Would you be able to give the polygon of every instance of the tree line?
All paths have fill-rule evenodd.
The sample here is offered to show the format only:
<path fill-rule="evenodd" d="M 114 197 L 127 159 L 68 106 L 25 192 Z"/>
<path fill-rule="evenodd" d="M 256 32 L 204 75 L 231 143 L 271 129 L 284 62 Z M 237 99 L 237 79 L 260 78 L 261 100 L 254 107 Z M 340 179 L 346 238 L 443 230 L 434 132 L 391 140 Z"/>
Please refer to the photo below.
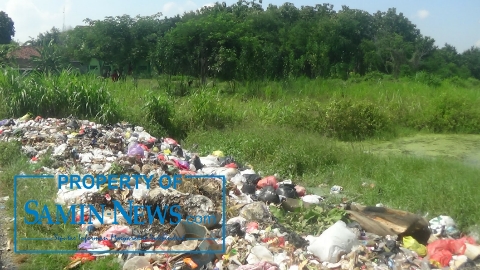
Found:
<path fill-rule="evenodd" d="M 294 77 L 347 78 L 374 72 L 390 74 L 396 77 L 413 75 L 422 70 L 444 78 L 456 76 L 463 78 L 473 77 L 480 80 L 480 49 L 475 46 L 459 54 L 454 46 L 447 44 L 440 48 L 436 46 L 433 38 L 422 35 L 420 31 L 410 20 L 393 8 L 371 14 L 365 11 L 342 6 L 341 10 L 335 11 L 330 3 L 299 7 L 287 2 L 280 6 L 273 5 L 263 8 L 261 2 L 240 0 L 230 6 L 218 2 L 212 6 L 171 17 L 165 17 L 160 13 L 150 16 L 128 16 L 106 17 L 102 20 L 85 19 L 86 26 L 79 26 L 63 32 L 56 28 L 31 39 L 28 43 L 42 47 L 42 58 L 46 68 L 58 68 L 72 59 L 88 61 L 92 58 L 100 59 L 115 67 L 134 67 L 146 60 L 159 74 L 186 75 L 201 78 L 213 77 L 224 80 L 273 80 Z"/>

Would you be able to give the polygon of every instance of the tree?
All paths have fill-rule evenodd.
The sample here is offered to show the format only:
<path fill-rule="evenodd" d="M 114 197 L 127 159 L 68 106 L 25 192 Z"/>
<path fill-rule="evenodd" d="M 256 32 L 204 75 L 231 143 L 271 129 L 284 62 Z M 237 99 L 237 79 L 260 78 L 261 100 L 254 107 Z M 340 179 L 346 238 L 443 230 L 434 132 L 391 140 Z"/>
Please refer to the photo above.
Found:
<path fill-rule="evenodd" d="M 53 73 L 58 73 L 64 68 L 68 67 L 68 61 L 60 52 L 57 45 L 55 44 L 53 39 L 48 42 L 46 40 L 40 47 L 39 54 L 40 52 L 40 57 L 33 57 L 33 61 L 35 62 L 37 69 L 44 72 Z"/>
<path fill-rule="evenodd" d="M 9 44 L 14 36 L 15 34 L 14 22 L 13 21 L 4 11 L 0 11 L 0 44 Z"/>
<path fill-rule="evenodd" d="M 41 33 L 35 38 L 30 37 L 30 40 L 26 42 L 27 44 L 35 46 L 41 46 L 50 43 L 53 39 L 53 43 L 57 45 L 63 45 L 64 41 L 64 37 L 62 32 L 58 28 L 54 27 L 53 26 L 51 30 L 44 33 Z"/>

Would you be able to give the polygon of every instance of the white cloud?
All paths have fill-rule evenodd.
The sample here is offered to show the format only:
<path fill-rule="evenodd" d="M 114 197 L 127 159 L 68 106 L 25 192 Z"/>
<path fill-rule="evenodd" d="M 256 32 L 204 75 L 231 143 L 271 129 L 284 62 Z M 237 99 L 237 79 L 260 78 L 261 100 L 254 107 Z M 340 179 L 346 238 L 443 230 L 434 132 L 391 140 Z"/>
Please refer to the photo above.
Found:
<path fill-rule="evenodd" d="M 475 46 L 480 48 L 480 40 L 478 40 L 475 44 Z"/>
<path fill-rule="evenodd" d="M 185 1 L 183 2 L 168 2 L 164 4 L 162 10 L 162 14 L 169 17 L 174 16 L 179 14 L 181 15 L 185 12 L 186 12 L 197 9 L 198 6 L 193 2 L 191 1 Z"/>
<path fill-rule="evenodd" d="M 63 10 L 65 6 L 65 15 L 69 14 L 71 10 L 71 0 L 65 0 L 60 3 L 52 3 L 48 0 L 24 0 L 20 1 L 16 0 L 9 0 L 3 4 L 5 5 L 0 5 L 0 8 L 5 11 L 14 22 L 15 32 L 14 40 L 18 40 L 22 42 L 28 41 L 30 36 L 35 37 L 40 33 L 46 32 L 55 26 L 61 29 L 63 24 Z"/>
<path fill-rule="evenodd" d="M 430 14 L 428 10 L 420 10 L 418 11 L 417 12 L 417 17 L 421 18 L 419 19 L 424 19 L 428 17 Z"/>

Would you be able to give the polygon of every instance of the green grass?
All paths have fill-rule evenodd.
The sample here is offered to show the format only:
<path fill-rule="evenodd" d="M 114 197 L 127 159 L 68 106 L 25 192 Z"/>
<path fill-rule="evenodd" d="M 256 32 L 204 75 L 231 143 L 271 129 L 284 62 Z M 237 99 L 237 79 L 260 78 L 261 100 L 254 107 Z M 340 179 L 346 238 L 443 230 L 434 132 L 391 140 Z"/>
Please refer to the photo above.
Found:
<path fill-rule="evenodd" d="M 0 73 L 0 114 L 4 117 L 18 117 L 28 112 L 35 115 L 64 117 L 70 114 L 98 121 L 125 120 L 144 127 L 155 136 L 171 136 L 179 140 L 187 149 L 196 143 L 203 154 L 221 150 L 241 161 L 248 162 L 265 174 L 277 173 L 309 187 L 315 187 L 321 184 L 344 186 L 347 195 L 364 204 L 382 203 L 387 206 L 433 217 L 442 214 L 452 216 L 463 229 L 480 222 L 480 214 L 476 210 L 480 197 L 476 192 L 479 170 L 454 160 L 417 158 L 410 156 L 380 156 L 367 153 L 354 141 L 386 139 L 417 133 L 480 133 L 480 82 L 474 79 L 466 80 L 451 79 L 439 81 L 424 74 L 398 80 L 374 77 L 356 78 L 348 81 L 299 79 L 274 82 L 219 82 L 201 87 L 196 82 L 189 88 L 180 76 L 168 81 L 164 76 L 154 80 L 114 82 L 93 77 L 78 77 L 65 73 L 58 78 L 48 77 L 19 77 L 11 72 Z M 3 144 L 4 150 L 0 155 L 0 165 L 6 170 L 1 175 L 0 189 L 11 196 L 13 175 L 28 169 L 23 158 L 12 158 L 19 149 Z M 33 255 L 28 257 L 25 267 L 63 266 L 69 261 L 67 255 Z M 50 204 L 56 193 L 55 187 L 45 184 L 40 199 Z M 45 235 L 51 232 L 41 226 L 20 228 L 32 235 Z M 86 269 L 105 269 L 111 260 L 82 265 Z M 78 228 L 58 226 L 50 229 L 72 232 Z M 362 187 L 363 182 L 376 184 L 374 188 Z M 8 101 L 21 105 L 18 109 L 7 105 Z M 79 243 L 63 243 L 63 249 Z M 47 242 L 38 247 L 51 248 Z M 82 108 L 71 104 L 89 104 Z"/>

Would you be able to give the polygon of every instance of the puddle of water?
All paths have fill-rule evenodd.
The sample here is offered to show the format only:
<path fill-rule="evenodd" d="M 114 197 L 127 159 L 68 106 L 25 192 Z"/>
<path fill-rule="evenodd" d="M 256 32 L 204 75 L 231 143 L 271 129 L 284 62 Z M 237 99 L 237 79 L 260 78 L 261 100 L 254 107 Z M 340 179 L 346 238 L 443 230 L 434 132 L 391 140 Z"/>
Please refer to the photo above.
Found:
<path fill-rule="evenodd" d="M 413 136 L 400 138 L 390 141 L 375 141 L 363 142 L 359 144 L 367 151 L 377 154 L 405 154 L 423 157 L 443 157 L 461 160 L 465 163 L 478 167 L 480 167 L 480 135 L 472 135 L 454 134 L 450 135 L 438 134 L 420 134 Z"/>

